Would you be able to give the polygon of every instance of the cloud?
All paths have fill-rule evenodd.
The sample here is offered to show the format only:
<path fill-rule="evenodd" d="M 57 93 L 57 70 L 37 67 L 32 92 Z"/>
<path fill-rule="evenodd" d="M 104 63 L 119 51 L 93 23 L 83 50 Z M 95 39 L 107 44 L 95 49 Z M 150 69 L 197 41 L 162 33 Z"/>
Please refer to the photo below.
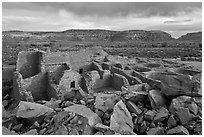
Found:
<path fill-rule="evenodd" d="M 118 16 L 127 16 L 130 14 L 137 14 L 139 18 L 140 17 L 144 17 L 159 16 L 176 16 L 178 12 L 184 12 L 188 13 L 196 9 L 201 9 L 202 7 L 202 3 L 200 2 L 64 2 L 59 2 L 55 3 L 51 2 L 40 2 L 29 3 L 23 2 L 13 3 L 9 3 L 3 2 L 3 9 L 20 9 L 37 10 L 41 11 L 42 10 L 46 10 L 50 12 L 54 12 L 58 11 L 62 9 L 75 14 L 79 16 L 111 16 L 109 17 Z"/>
<path fill-rule="evenodd" d="M 186 19 L 188 20 L 177 20 L 171 21 L 167 20 L 169 21 L 165 21 L 163 22 L 169 24 L 172 23 L 180 23 L 191 22 L 193 20 L 189 19 Z"/>
<path fill-rule="evenodd" d="M 2 26 L 3 30 L 12 30 L 41 31 L 63 31 L 69 29 L 98 29 L 121 30 L 160 30 L 168 32 L 176 37 L 181 34 L 188 31 L 198 31 L 202 30 L 202 2 L 190 3 L 187 2 L 183 3 L 176 2 L 168 3 L 159 3 L 155 2 L 153 3 L 139 2 L 129 3 L 131 2 L 103 3 L 82 3 L 84 2 L 76 3 L 63 3 L 65 2 L 53 3 L 48 2 L 40 3 L 23 2 L 14 3 L 8 2 L 10 3 L 2 2 Z"/>

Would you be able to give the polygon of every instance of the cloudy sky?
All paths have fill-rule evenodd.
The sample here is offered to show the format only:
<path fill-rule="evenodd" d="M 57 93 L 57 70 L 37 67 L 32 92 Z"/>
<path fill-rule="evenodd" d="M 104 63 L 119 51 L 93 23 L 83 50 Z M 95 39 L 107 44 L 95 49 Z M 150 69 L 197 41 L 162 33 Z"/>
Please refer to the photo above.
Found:
<path fill-rule="evenodd" d="M 121 30 L 128 30 L 132 29 L 137 30 L 160 30 L 165 31 L 169 33 L 174 37 L 178 37 L 183 34 L 190 32 L 202 31 L 202 3 L 200 2 L 191 3 L 187 2 L 180 3 L 176 2 L 167 3 L 145 2 L 146 3 L 140 2 L 127 3 L 125 2 L 101 3 L 95 2 L 97 3 L 81 3 L 83 2 L 73 3 L 64 2 L 58 3 L 45 2 L 36 3 L 26 2 L 22 3 L 18 2 L 14 3 L 8 2 L 2 2 L 2 30 L 14 30 L 37 31 L 61 31 L 69 29 L 98 29 Z"/>

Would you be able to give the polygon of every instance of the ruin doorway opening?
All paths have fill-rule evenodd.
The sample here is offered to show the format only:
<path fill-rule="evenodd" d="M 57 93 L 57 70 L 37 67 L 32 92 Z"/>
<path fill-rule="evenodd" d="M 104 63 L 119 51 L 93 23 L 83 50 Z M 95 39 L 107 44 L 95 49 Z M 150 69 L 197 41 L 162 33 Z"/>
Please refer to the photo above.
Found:
<path fill-rule="evenodd" d="M 75 81 L 72 81 L 70 85 L 70 88 L 75 88 Z"/>

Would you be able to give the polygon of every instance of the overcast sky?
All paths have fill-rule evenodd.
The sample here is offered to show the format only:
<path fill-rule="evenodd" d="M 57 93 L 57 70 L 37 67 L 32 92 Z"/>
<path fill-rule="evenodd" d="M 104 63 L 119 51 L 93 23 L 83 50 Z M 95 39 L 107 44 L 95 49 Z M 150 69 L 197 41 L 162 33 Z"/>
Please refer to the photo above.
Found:
<path fill-rule="evenodd" d="M 196 32 L 202 30 L 202 2 L 191 3 L 187 2 L 183 3 L 174 2 L 172 3 L 140 2 L 128 3 L 122 2 L 104 3 L 81 3 L 83 2 L 73 3 L 64 2 L 58 3 L 34 3 L 28 2 L 20 3 L 2 2 L 2 20 L 3 30 L 14 30 L 37 31 L 61 31 L 69 29 L 98 29 L 121 30 L 128 30 L 132 29 L 137 30 L 160 30 L 165 31 L 169 33 L 174 37 L 178 37 L 189 32 Z"/>

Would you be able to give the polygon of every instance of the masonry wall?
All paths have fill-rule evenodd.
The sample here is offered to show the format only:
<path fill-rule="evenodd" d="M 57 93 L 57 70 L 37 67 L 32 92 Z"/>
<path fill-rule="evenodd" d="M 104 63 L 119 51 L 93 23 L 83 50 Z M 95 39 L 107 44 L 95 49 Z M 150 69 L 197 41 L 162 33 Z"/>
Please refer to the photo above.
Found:
<path fill-rule="evenodd" d="M 35 75 L 39 73 L 40 71 L 41 73 L 41 64 L 40 66 L 41 59 L 40 61 L 41 57 L 39 56 L 43 55 L 38 51 L 20 51 L 18 55 L 17 66 L 16 68 L 19 73 L 21 73 L 21 74 L 23 78 L 27 78 Z"/>

